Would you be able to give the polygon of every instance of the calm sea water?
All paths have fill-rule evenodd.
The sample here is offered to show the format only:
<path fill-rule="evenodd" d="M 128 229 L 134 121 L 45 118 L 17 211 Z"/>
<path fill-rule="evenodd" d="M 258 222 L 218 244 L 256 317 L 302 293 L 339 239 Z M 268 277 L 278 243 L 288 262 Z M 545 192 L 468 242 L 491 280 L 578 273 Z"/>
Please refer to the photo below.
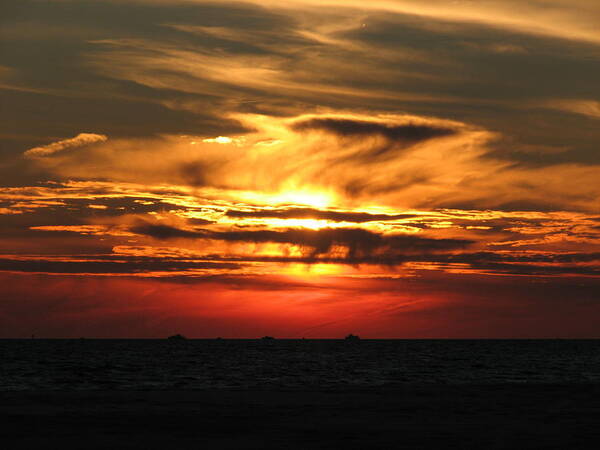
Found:
<path fill-rule="evenodd" d="M 600 383 L 600 340 L 362 340 L 358 342 L 331 340 L 189 340 L 177 342 L 162 340 L 37 340 L 0 340 L 0 390 L 153 390 L 170 389 L 187 390 L 224 388 L 245 389 L 326 389 L 430 383 L 447 384 L 543 383 Z"/>

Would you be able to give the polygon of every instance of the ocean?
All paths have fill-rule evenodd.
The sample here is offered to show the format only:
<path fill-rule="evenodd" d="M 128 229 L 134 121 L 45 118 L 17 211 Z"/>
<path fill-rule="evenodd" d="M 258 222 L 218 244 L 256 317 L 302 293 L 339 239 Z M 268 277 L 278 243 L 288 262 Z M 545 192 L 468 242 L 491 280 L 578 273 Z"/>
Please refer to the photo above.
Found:
<path fill-rule="evenodd" d="M 200 340 L 190 339 L 181 341 L 116 339 L 112 340 L 88 339 L 55 340 L 37 339 L 0 339 L 0 391 L 185 390 L 240 389 L 278 389 L 319 390 L 397 386 L 419 384 L 459 385 L 522 384 L 594 384 L 600 382 L 600 340 L 362 340 L 355 342 L 340 340 Z"/>

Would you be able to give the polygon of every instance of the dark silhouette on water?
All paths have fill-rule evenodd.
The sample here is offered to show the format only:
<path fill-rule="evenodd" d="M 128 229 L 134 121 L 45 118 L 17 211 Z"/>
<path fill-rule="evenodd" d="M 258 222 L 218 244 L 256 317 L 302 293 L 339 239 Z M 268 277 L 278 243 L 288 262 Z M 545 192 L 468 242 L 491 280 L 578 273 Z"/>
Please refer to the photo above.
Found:
<path fill-rule="evenodd" d="M 275 338 L 271 336 L 264 336 L 260 339 L 265 340 L 274 340 Z"/>
<path fill-rule="evenodd" d="M 356 341 L 360 340 L 360 337 L 351 333 L 352 334 L 347 335 L 344 339 L 347 341 Z"/>
<path fill-rule="evenodd" d="M 180 334 L 176 334 L 168 337 L 168 340 L 175 341 L 182 341 L 187 339 L 186 337 Z"/>

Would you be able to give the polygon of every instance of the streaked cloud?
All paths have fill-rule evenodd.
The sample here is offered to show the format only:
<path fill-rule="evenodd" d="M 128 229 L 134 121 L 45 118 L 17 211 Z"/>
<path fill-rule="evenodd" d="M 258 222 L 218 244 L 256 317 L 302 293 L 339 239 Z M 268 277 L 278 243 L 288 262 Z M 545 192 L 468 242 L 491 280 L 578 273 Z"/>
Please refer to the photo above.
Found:
<path fill-rule="evenodd" d="M 574 113 L 596 119 L 600 118 L 600 101 L 592 100 L 556 100 L 548 102 L 548 106 L 556 109 Z"/>
<path fill-rule="evenodd" d="M 31 148 L 25 151 L 24 155 L 29 158 L 46 157 L 57 153 L 66 151 L 96 143 L 105 142 L 108 138 L 104 135 L 89 133 L 80 133 L 75 137 L 55 142 L 44 146 Z"/>
<path fill-rule="evenodd" d="M 431 17 L 450 21 L 482 23 L 491 27 L 504 27 L 523 32 L 553 36 L 565 39 L 575 39 L 599 43 L 600 37 L 593 22 L 600 14 L 600 8 L 595 3 L 584 0 L 573 1 L 559 0 L 545 1 L 541 0 L 529 1 L 525 3 L 516 0 L 476 2 L 469 1 L 451 2 L 444 0 L 437 0 L 424 3 L 417 0 L 379 0 L 367 2 L 352 0 L 294 0 L 282 3 L 273 0 L 267 1 L 261 0 L 260 4 L 276 8 L 314 8 L 318 9 L 335 8 L 348 8 L 363 11 L 384 11 L 392 13 L 408 14 Z"/>

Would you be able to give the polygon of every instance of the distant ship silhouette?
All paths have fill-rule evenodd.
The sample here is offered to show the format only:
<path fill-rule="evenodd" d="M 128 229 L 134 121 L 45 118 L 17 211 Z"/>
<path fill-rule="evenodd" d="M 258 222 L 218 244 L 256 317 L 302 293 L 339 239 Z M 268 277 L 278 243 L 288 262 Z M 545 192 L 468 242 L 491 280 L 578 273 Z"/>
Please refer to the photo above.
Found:
<path fill-rule="evenodd" d="M 275 338 L 271 336 L 264 336 L 260 339 L 265 340 L 274 340 Z"/>
<path fill-rule="evenodd" d="M 184 336 L 180 334 L 176 334 L 171 336 L 170 336 L 166 339 L 174 341 L 180 341 L 188 339 Z"/>
<path fill-rule="evenodd" d="M 344 339 L 348 341 L 356 341 L 360 340 L 360 337 L 356 335 L 352 334 L 348 334 Z"/>

